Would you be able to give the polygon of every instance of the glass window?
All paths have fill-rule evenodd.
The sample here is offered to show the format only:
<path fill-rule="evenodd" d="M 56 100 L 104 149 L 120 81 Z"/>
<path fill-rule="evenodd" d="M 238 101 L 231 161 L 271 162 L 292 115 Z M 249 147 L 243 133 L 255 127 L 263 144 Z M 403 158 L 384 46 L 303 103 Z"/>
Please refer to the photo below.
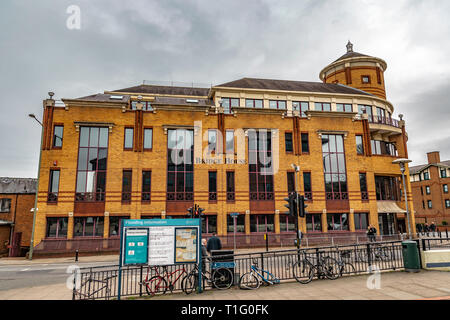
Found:
<path fill-rule="evenodd" d="M 306 113 L 305 113 L 308 109 L 309 111 L 309 102 L 301 102 L 293 101 L 292 104 L 293 111 L 300 111 L 300 116 L 303 117 L 307 117 Z"/>
<path fill-rule="evenodd" d="M 432 207 L 432 201 L 430 200 L 427 201 L 428 207 L 429 208 L 431 209 Z"/>
<path fill-rule="evenodd" d="M 269 108 L 274 109 L 286 109 L 286 101 L 278 100 L 270 100 L 269 103 Z"/>
<path fill-rule="evenodd" d="M 103 236 L 104 218 L 102 217 L 74 217 L 74 237 L 85 237 L 94 236 L 98 237 Z"/>
<path fill-rule="evenodd" d="M 304 172 L 303 174 L 304 190 L 305 194 L 305 198 L 308 200 L 312 200 L 312 192 L 311 177 L 311 173 L 309 172 Z"/>
<path fill-rule="evenodd" d="M 286 132 L 285 135 L 285 151 L 288 152 L 293 152 L 293 145 L 292 136 L 292 132 Z"/>
<path fill-rule="evenodd" d="M 356 135 L 356 146 L 357 154 L 363 155 L 364 153 L 363 140 L 363 136 L 361 135 Z"/>
<path fill-rule="evenodd" d="M 431 194 L 431 191 L 430 186 L 426 186 L 425 188 L 426 190 L 426 194 Z"/>
<path fill-rule="evenodd" d="M 215 152 L 217 147 L 217 134 L 216 130 L 208 130 L 208 149 L 210 153 Z"/>
<path fill-rule="evenodd" d="M 281 232 L 295 232 L 296 230 L 295 217 L 289 215 L 281 214 L 279 215 L 280 231 Z"/>
<path fill-rule="evenodd" d="M 450 201 L 448 198 L 447 200 L 446 198 L 445 203 L 446 208 L 450 208 Z"/>
<path fill-rule="evenodd" d="M 309 153 L 309 140 L 308 133 L 301 133 L 301 143 L 302 153 Z"/>
<path fill-rule="evenodd" d="M 76 201 L 104 201 L 106 180 L 108 135 L 108 128 L 82 127 L 80 133 L 80 144 L 78 158 L 78 165 L 76 191 Z"/>
<path fill-rule="evenodd" d="M 424 177 L 424 180 L 429 180 L 430 179 L 429 176 L 429 172 L 425 172 L 423 173 Z"/>
<path fill-rule="evenodd" d="M 362 76 L 362 82 L 363 84 L 367 84 L 370 83 L 370 76 L 364 75 L 366 76 Z"/>
<path fill-rule="evenodd" d="M 124 141 L 124 149 L 132 149 L 133 147 L 133 141 L 134 129 L 132 128 L 125 128 Z"/>
<path fill-rule="evenodd" d="M 150 201 L 151 199 L 151 171 L 143 171 L 142 174 L 142 201 Z"/>
<path fill-rule="evenodd" d="M 234 218 L 230 215 L 227 215 L 227 232 L 230 233 L 234 233 L 235 230 L 237 234 L 238 233 L 245 233 L 245 214 L 240 214 L 235 218 Z M 235 224 L 235 220 L 233 219 L 236 219 L 236 223 Z"/>
<path fill-rule="evenodd" d="M 217 171 L 210 171 L 208 172 L 209 190 L 209 201 L 216 201 L 217 199 Z"/>
<path fill-rule="evenodd" d="M 115 216 L 110 216 L 109 219 L 109 236 L 112 237 L 116 236 L 120 236 L 120 228 L 123 220 L 125 219 L 129 219 L 129 217 Z"/>
<path fill-rule="evenodd" d="M 315 102 L 315 110 L 320 111 L 331 111 L 331 104 L 329 103 Z"/>
<path fill-rule="evenodd" d="M 352 104 L 348 104 L 338 103 L 336 105 L 336 111 L 343 112 L 352 112 Z"/>
<path fill-rule="evenodd" d="M 132 170 L 123 170 L 122 187 L 122 200 L 123 202 L 127 202 L 131 201 L 132 181 Z"/>
<path fill-rule="evenodd" d="M 295 192 L 295 172 L 287 172 L 287 186 L 288 194 Z"/>
<path fill-rule="evenodd" d="M 249 108 L 263 108 L 263 100 L 257 99 L 246 99 L 246 107 Z"/>
<path fill-rule="evenodd" d="M 248 142 L 249 146 L 248 150 L 249 168 L 250 200 L 259 200 L 257 201 L 267 200 L 274 201 L 273 186 L 273 171 L 272 164 L 271 131 L 261 129 L 257 131 L 253 130 L 248 130 Z"/>
<path fill-rule="evenodd" d="M 331 231 L 344 231 L 349 230 L 348 219 L 348 214 L 344 213 L 328 213 L 327 216 L 327 220 L 328 230 Z"/>
<path fill-rule="evenodd" d="M 443 186 L 443 191 L 444 193 L 448 193 L 448 186 L 449 185 L 445 184 Z"/>
<path fill-rule="evenodd" d="M 152 149 L 152 136 L 153 130 L 151 128 L 147 128 L 145 129 L 144 130 L 144 143 L 143 148 L 148 150 Z"/>
<path fill-rule="evenodd" d="M 307 214 L 306 217 L 306 223 L 307 231 L 310 232 L 322 232 L 321 214 Z"/>
<path fill-rule="evenodd" d="M 226 133 L 226 153 L 229 154 L 234 154 L 234 131 L 232 130 L 227 130 Z"/>
<path fill-rule="evenodd" d="M 3 198 L 1 199 L 0 200 L 0 212 L 4 213 L 6 212 L 10 212 L 11 204 L 11 199 L 9 198 Z"/>
<path fill-rule="evenodd" d="M 49 238 L 66 238 L 67 236 L 68 222 L 68 218 L 66 217 L 53 217 L 51 218 L 47 218 L 47 222 L 46 237 Z"/>
<path fill-rule="evenodd" d="M 62 147 L 63 137 L 63 128 L 65 128 L 61 125 L 55 125 L 54 127 L 53 142 L 53 146 L 54 148 L 58 148 Z"/>
<path fill-rule="evenodd" d="M 235 172 L 233 171 L 227 171 L 226 174 L 226 185 L 227 197 L 227 201 L 235 201 Z"/>
<path fill-rule="evenodd" d="M 326 200 L 348 200 L 346 173 L 345 156 L 343 144 L 343 135 L 322 135 L 322 150 L 325 184 Z"/>
<path fill-rule="evenodd" d="M 274 215 L 266 214 L 256 214 L 250 216 L 250 232 L 274 232 Z"/>
<path fill-rule="evenodd" d="M 50 170 L 49 183 L 48 202 L 57 202 L 58 198 L 59 184 L 60 174 L 60 170 Z"/>
<path fill-rule="evenodd" d="M 447 176 L 446 169 L 442 169 L 440 170 L 441 176 L 441 178 L 446 178 Z"/>
<path fill-rule="evenodd" d="M 354 215 L 355 229 L 358 230 L 364 230 L 368 228 L 368 213 L 355 213 Z"/>
<path fill-rule="evenodd" d="M 216 233 L 217 231 L 217 216 L 215 215 L 205 215 L 202 219 L 202 233 Z"/>

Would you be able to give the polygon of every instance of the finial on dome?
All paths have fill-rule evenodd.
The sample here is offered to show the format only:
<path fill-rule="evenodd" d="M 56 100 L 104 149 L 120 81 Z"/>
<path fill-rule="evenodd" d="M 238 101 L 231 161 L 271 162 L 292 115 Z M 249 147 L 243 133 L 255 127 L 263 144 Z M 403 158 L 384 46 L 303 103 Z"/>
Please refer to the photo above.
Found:
<path fill-rule="evenodd" d="M 347 53 L 353 52 L 353 44 L 349 41 L 351 40 L 349 40 L 346 46 L 347 48 Z"/>

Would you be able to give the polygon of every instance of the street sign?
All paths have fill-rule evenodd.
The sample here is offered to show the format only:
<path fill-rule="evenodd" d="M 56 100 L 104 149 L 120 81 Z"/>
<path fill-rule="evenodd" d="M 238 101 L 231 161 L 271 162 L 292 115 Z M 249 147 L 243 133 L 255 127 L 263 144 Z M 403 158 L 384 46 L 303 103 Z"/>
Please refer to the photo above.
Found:
<path fill-rule="evenodd" d="M 131 228 L 126 230 L 125 241 L 124 260 L 124 264 L 143 264 L 147 263 L 148 259 L 148 229 L 133 229 Z"/>
<path fill-rule="evenodd" d="M 230 213 L 231 218 L 232 217 L 236 217 L 239 216 L 239 213 L 237 212 L 233 212 L 235 213 Z"/>

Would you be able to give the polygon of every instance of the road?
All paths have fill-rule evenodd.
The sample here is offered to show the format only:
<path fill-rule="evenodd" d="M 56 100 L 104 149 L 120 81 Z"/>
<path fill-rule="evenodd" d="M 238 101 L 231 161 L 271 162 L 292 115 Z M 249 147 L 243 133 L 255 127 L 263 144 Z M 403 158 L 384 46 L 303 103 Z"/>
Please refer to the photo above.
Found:
<path fill-rule="evenodd" d="M 0 291 L 23 288 L 49 285 L 67 282 L 66 281 L 71 275 L 70 270 L 73 270 L 74 266 L 83 267 L 89 267 L 110 265 L 117 264 L 116 260 L 112 261 L 88 262 L 76 262 L 48 263 L 24 263 L 18 261 L 16 265 L 10 263 L 6 264 L 0 263 Z"/>

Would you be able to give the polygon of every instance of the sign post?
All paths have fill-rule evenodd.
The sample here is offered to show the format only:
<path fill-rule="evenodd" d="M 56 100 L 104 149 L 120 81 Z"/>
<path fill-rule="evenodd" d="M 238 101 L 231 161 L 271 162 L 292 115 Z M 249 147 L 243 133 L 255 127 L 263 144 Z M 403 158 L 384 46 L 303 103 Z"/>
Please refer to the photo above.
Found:
<path fill-rule="evenodd" d="M 120 245 L 118 285 L 118 300 L 120 300 L 122 285 L 122 267 L 125 265 L 135 265 L 164 266 L 177 264 L 194 263 L 199 263 L 199 292 L 201 292 L 201 230 L 201 219 L 143 219 L 135 220 L 127 219 L 121 224 L 120 237 Z"/>
<path fill-rule="evenodd" d="M 233 218 L 234 228 L 234 254 L 236 250 L 236 229 L 237 223 L 236 225 L 237 218 L 239 215 L 239 213 L 237 212 L 233 213 L 232 213 L 229 215 Z"/>

